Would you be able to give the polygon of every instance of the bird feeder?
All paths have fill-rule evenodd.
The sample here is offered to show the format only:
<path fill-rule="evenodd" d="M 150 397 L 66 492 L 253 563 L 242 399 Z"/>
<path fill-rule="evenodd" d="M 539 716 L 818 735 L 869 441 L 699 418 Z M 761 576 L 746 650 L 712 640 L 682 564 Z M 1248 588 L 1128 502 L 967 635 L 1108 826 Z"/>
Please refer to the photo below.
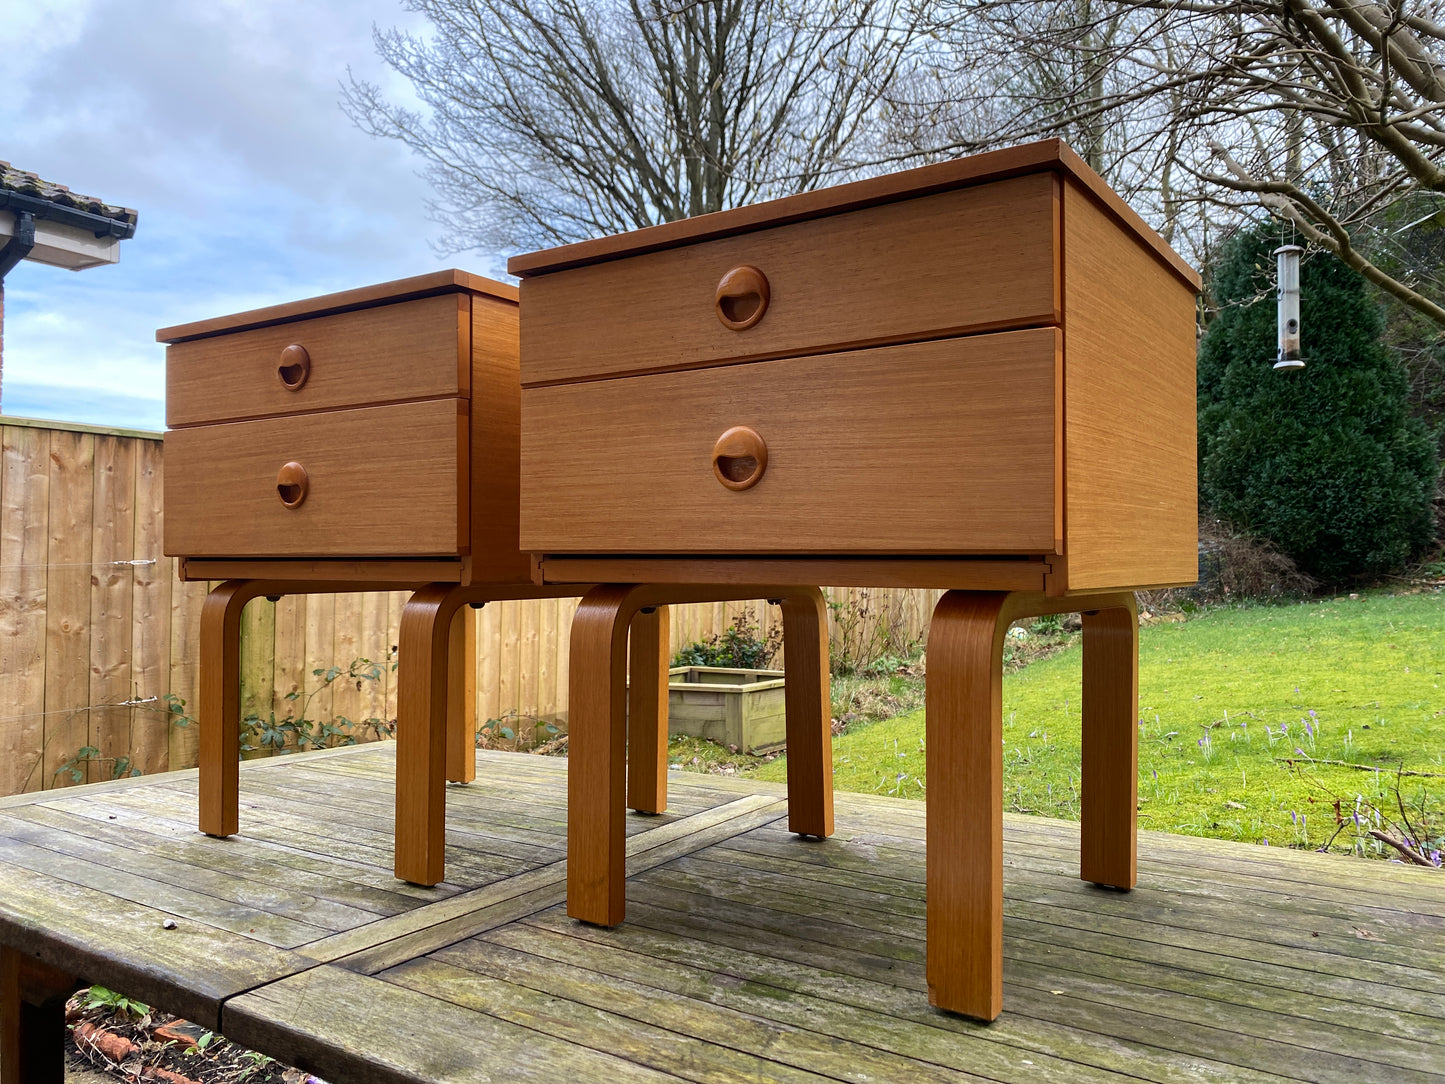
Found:
<path fill-rule="evenodd" d="M 1300 294 L 1299 279 L 1300 257 L 1304 249 L 1296 245 L 1285 245 L 1273 251 L 1277 261 L 1277 295 L 1278 353 L 1273 368 L 1278 371 L 1298 371 L 1306 366 L 1300 355 Z"/>

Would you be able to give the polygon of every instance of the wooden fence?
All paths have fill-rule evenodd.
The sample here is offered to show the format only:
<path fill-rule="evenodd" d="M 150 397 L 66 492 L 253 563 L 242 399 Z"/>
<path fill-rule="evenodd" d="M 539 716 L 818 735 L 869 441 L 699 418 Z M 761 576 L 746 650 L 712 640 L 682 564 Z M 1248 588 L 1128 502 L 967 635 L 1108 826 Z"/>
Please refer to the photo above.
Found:
<path fill-rule="evenodd" d="M 0 795 L 96 780 L 133 767 L 145 773 L 195 765 L 196 727 L 177 725 L 170 703 L 196 704 L 198 622 L 207 584 L 181 584 L 162 547 L 162 458 L 159 434 L 0 417 L 3 459 L 0 469 Z M 395 714 L 395 651 L 404 592 L 283 597 L 249 603 L 243 621 L 243 714 L 282 718 L 304 703 L 309 719 L 392 719 Z M 576 599 L 492 603 L 469 614 L 478 622 L 477 713 L 479 721 L 506 718 L 565 720 L 568 696 L 568 633 Z M 886 633 L 899 642 L 922 638 L 937 592 L 832 590 L 834 654 Z M 743 610 L 750 610 L 764 636 L 780 618 L 776 609 L 760 601 L 675 607 L 672 622 L 673 649 L 721 633 Z M 325 688 L 314 672 L 347 666 L 360 657 L 382 664 L 376 681 L 335 681 Z"/>

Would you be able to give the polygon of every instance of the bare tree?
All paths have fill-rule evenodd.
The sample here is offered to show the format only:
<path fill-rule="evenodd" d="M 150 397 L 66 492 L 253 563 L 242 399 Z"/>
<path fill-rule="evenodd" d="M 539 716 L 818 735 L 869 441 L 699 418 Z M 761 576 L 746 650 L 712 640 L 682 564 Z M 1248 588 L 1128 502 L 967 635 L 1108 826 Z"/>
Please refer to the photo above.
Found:
<path fill-rule="evenodd" d="M 618 232 L 810 189 L 845 178 L 858 162 L 878 155 L 868 144 L 882 98 L 903 65 L 918 21 L 906 0 L 867 0 L 849 5 L 820 0 L 407 0 L 432 26 L 427 37 L 379 30 L 373 36 L 382 59 L 410 81 L 426 109 L 411 109 L 387 100 L 377 86 L 353 79 L 343 89 L 343 109 L 365 131 L 404 142 L 422 158 L 437 195 L 432 211 L 450 229 L 445 248 L 532 247 Z"/>
<path fill-rule="evenodd" d="M 1207 252 L 1212 207 L 1268 213 L 1292 223 L 1301 238 L 1333 252 L 1398 300 L 1445 327 L 1445 284 L 1395 265 L 1404 207 L 1431 218 L 1445 189 L 1445 37 L 1440 0 L 1319 0 L 1065 0 L 1043 6 L 988 0 L 942 0 L 933 9 L 939 43 L 955 58 L 936 88 L 978 94 L 980 70 L 1047 71 L 1053 76 L 1022 92 L 1019 79 L 996 78 L 989 87 L 988 123 L 963 138 L 928 142 L 926 125 L 895 124 L 907 153 L 952 154 L 1053 133 L 1084 140 L 1081 148 L 1113 183 L 1148 208 L 1167 236 L 1195 231 L 1186 242 Z M 903 112 L 923 117 L 941 104 L 916 97 L 899 105 Z M 977 117 L 976 97 L 964 107 Z"/>

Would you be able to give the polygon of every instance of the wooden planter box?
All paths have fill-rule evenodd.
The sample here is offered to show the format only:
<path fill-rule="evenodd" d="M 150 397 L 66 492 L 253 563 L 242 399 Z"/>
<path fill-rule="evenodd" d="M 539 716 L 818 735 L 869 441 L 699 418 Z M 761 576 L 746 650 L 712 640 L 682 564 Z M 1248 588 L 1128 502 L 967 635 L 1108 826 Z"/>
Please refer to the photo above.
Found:
<path fill-rule="evenodd" d="M 705 738 L 750 754 L 757 754 L 782 748 L 786 741 L 784 671 L 692 666 L 672 668 L 669 672 L 669 736 L 681 734 Z"/>

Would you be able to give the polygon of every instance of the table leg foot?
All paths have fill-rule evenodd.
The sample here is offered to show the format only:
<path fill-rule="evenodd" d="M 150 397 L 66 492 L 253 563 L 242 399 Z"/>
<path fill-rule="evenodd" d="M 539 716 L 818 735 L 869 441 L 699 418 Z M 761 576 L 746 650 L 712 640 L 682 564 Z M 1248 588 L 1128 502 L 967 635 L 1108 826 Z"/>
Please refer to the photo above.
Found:
<path fill-rule="evenodd" d="M 208 594 L 201 609 L 198 716 L 200 730 L 198 756 L 199 780 L 199 829 L 210 836 L 226 837 L 239 831 L 240 669 L 240 621 L 244 606 L 261 592 L 253 581 L 233 580 L 219 585 Z"/>
<path fill-rule="evenodd" d="M 626 645 L 629 622 L 636 607 L 631 601 L 633 587 L 607 584 L 593 589 L 583 599 L 573 619 L 571 631 L 569 705 L 567 914 L 594 925 L 612 926 L 622 922 L 625 912 L 626 724 Z"/>
<path fill-rule="evenodd" d="M 43 964 L 9 947 L 0 947 L 0 1081 L 10 1084 L 63 1084 L 65 1077 L 65 1001 L 81 983 L 74 977 Z"/>
<path fill-rule="evenodd" d="M 829 837 L 834 831 L 830 677 L 826 603 L 819 589 L 813 588 L 781 598 L 786 672 L 785 697 L 789 830 L 800 835 Z"/>
<path fill-rule="evenodd" d="M 1138 632 L 1137 607 L 1132 595 L 1122 596 L 1123 605 L 1084 613 L 1083 620 L 1082 759 L 1081 782 L 1081 878 L 1087 881 L 1125 889 L 1135 886 L 1137 873 L 1138 685 Z"/>
<path fill-rule="evenodd" d="M 629 645 L 629 679 L 627 699 L 627 807 L 639 812 L 661 814 L 667 809 L 668 688 L 670 653 L 670 623 L 668 607 L 659 605 L 642 609 L 632 618 Z"/>
<path fill-rule="evenodd" d="M 927 978 L 930 1003 L 942 1009 L 983 1020 L 993 1020 L 1002 1008 L 1002 746 L 1001 675 L 1003 637 L 1007 624 L 1004 593 L 949 591 L 936 605 L 929 634 L 926 698 L 927 788 L 926 818 L 927 882 Z"/>
<path fill-rule="evenodd" d="M 415 884 L 432 886 L 443 880 L 444 868 L 448 717 L 448 677 L 452 659 L 452 623 L 461 601 L 455 585 L 440 583 L 420 588 L 404 606 L 399 635 L 398 704 L 394 872 L 398 878 Z"/>

